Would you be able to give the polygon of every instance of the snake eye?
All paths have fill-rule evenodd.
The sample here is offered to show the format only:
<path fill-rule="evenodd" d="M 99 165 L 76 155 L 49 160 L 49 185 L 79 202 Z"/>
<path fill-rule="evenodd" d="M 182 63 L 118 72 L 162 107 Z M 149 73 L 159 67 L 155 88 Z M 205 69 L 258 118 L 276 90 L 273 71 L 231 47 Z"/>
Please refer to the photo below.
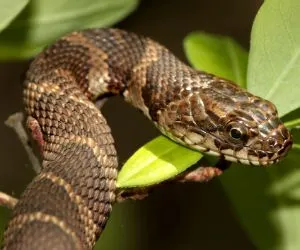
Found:
<path fill-rule="evenodd" d="M 233 139 L 238 140 L 242 138 L 243 134 L 240 128 L 231 128 L 230 131 L 230 135 Z"/>
<path fill-rule="evenodd" d="M 226 129 L 228 134 L 228 135 L 233 142 L 241 142 L 245 143 L 247 141 L 248 137 L 248 129 L 242 124 L 238 122 L 232 122 L 228 124 Z"/>

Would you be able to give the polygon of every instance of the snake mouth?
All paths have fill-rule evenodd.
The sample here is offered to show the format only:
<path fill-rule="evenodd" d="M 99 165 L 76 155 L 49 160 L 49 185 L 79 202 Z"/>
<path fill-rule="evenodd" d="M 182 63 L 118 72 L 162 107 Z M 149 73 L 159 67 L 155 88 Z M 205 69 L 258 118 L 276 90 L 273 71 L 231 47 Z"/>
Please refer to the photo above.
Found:
<path fill-rule="evenodd" d="M 249 159 L 249 157 L 241 157 L 239 158 L 235 156 L 232 154 L 221 153 L 217 151 L 211 150 L 207 150 L 206 152 L 202 151 L 206 154 L 212 155 L 215 156 L 219 156 L 224 157 L 225 160 L 232 162 L 239 163 L 245 165 L 262 166 L 266 166 L 274 164 L 280 161 L 283 157 L 278 157 L 274 159 L 259 159 L 259 157 L 256 157 L 256 160 L 254 157 Z"/>
<path fill-rule="evenodd" d="M 278 163 L 279 162 L 283 159 L 284 159 L 287 154 L 291 148 L 293 143 L 291 138 L 287 138 L 284 142 L 280 149 L 276 150 L 275 152 L 273 151 L 269 151 L 253 150 L 252 148 L 248 146 L 244 149 L 245 153 L 244 157 L 237 157 L 237 151 L 232 150 L 231 153 L 222 152 L 221 155 L 227 160 L 233 162 L 235 162 L 248 165 L 261 166 L 267 166 Z"/>
<path fill-rule="evenodd" d="M 292 145 L 292 139 L 290 135 L 286 136 L 281 146 L 275 149 L 271 147 L 272 150 L 265 151 L 252 148 L 254 147 L 244 145 L 242 148 L 236 149 L 234 145 L 230 146 L 225 149 L 221 149 L 217 146 L 216 141 L 221 142 L 218 144 L 224 144 L 225 142 L 214 134 L 207 132 L 205 133 L 210 136 L 204 140 L 198 139 L 200 138 L 199 131 L 203 133 L 205 132 L 198 128 L 188 132 L 182 135 L 181 138 L 173 135 L 170 131 L 167 131 L 162 128 L 160 128 L 164 135 L 176 142 L 184 146 L 203 153 L 219 157 L 223 157 L 227 161 L 240 163 L 244 165 L 263 166 L 268 166 L 277 163 L 283 159 L 286 155 L 290 149 Z"/>
<path fill-rule="evenodd" d="M 292 142 L 291 138 L 286 139 L 281 147 L 275 151 L 269 151 L 255 150 L 249 146 L 245 146 L 240 150 L 235 150 L 230 148 L 223 150 L 216 150 L 211 147 L 205 147 L 198 145 L 191 145 L 191 147 L 198 151 L 211 155 L 215 156 L 224 157 L 225 160 L 232 162 L 240 163 L 244 165 L 263 166 L 268 166 L 280 162 L 288 153 L 292 146 Z"/>

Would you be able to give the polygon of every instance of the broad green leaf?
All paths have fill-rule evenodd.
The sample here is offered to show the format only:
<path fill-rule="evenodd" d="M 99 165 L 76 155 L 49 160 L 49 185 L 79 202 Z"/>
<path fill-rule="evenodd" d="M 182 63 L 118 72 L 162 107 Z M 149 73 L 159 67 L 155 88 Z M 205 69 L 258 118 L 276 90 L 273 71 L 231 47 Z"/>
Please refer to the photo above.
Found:
<path fill-rule="evenodd" d="M 241 223 L 244 227 L 257 249 L 295 250 L 299 248 L 299 237 L 300 229 L 298 224 L 300 212 L 299 208 L 300 196 L 300 181 L 299 160 L 300 149 L 293 149 L 285 160 L 277 165 L 267 168 L 250 168 L 239 164 L 235 164 L 220 177 L 221 183 L 232 203 L 234 209 Z"/>
<path fill-rule="evenodd" d="M 26 58 L 34 55 L 39 52 L 42 48 L 64 34 L 71 31 L 94 27 L 104 27 L 112 25 L 126 16 L 137 6 L 138 0 L 79 0 L 75 1 L 71 0 L 31 0 L 30 2 L 22 12 L 0 35 L 0 59 L 13 59 Z"/>
<path fill-rule="evenodd" d="M 7 0 L 1 0 L 0 3 L 0 32 L 7 26 L 8 26 L 13 19 L 19 14 L 21 10 L 25 7 L 29 0 L 13 0 L 15 1 Z"/>
<path fill-rule="evenodd" d="M 294 128 L 298 128 L 299 130 L 300 126 L 300 108 L 298 109 L 297 109 L 289 113 L 281 119 L 285 122 L 285 125 L 290 129 Z"/>
<path fill-rule="evenodd" d="M 177 144 L 163 136 L 159 136 L 145 145 L 135 152 L 122 168 L 118 175 L 117 184 L 118 188 L 124 188 L 150 185 L 158 183 L 170 178 L 182 172 L 201 159 L 202 155 L 198 152 L 186 148 Z"/>
<path fill-rule="evenodd" d="M 300 247 L 300 227 L 297 223 L 300 219 L 300 172 L 299 168 L 300 142 L 300 131 L 293 129 L 294 143 L 293 148 L 286 159 L 277 165 L 267 168 L 252 168 L 238 164 L 235 164 L 220 177 L 221 182 L 242 224 L 258 249 L 294 250 Z M 286 46 L 284 41 L 299 35 L 299 30 L 278 34 L 268 38 L 268 42 L 277 46 L 267 45 L 262 40 L 281 25 L 282 19 L 293 23 L 286 23 L 286 30 L 291 30 L 290 25 L 294 24 L 298 27 L 300 20 L 295 21 L 300 5 L 294 1 L 286 1 L 268 0 L 261 9 L 255 22 L 253 29 L 249 67 L 249 88 L 258 95 L 268 98 L 266 91 L 274 87 L 273 80 L 274 73 L 284 72 L 284 83 L 289 89 L 283 92 L 281 85 L 276 84 L 271 97 L 272 102 L 277 100 L 276 104 L 281 114 L 287 114 L 283 119 L 290 129 L 299 126 L 299 110 L 292 111 L 299 106 L 295 105 L 287 109 L 286 105 L 293 104 L 297 96 L 300 101 L 299 85 L 296 81 L 297 64 L 286 71 L 286 56 L 295 53 L 295 47 L 299 46 L 299 41 L 292 46 Z M 211 63 L 205 65 L 206 61 L 195 52 L 195 56 L 189 52 L 187 55 L 193 65 L 215 74 L 221 74 L 220 66 L 213 68 Z M 264 15 L 268 16 L 275 12 L 277 15 L 265 21 Z M 257 26 L 265 33 L 257 36 Z M 275 69 L 263 66 L 279 65 Z M 260 49 L 264 43 L 266 53 Z M 278 14 L 278 9 L 283 12 L 284 16 Z M 230 70 L 225 63 L 225 71 Z M 202 49 L 203 45 L 199 45 L 198 51 Z M 251 67 L 256 64 L 255 72 Z M 197 47 L 193 47 L 193 51 L 197 51 Z M 244 61 L 243 57 L 236 59 Z M 285 9 L 289 6 L 290 10 Z"/>
<path fill-rule="evenodd" d="M 299 79 L 300 57 L 300 7 L 299 0 L 270 0 L 265 2 L 258 13 L 253 26 L 251 38 L 251 48 L 248 71 L 248 89 L 254 93 L 272 101 L 278 107 L 279 113 L 282 116 L 290 112 L 295 109 L 300 107 L 300 88 Z"/>
<path fill-rule="evenodd" d="M 235 81 L 240 85 L 244 87 L 246 86 L 246 77 L 247 61 L 248 53 L 231 38 L 226 36 L 212 35 L 202 32 L 193 32 L 187 36 L 184 40 L 184 47 L 186 55 L 190 63 L 196 68 L 207 72 L 212 73 L 230 80 Z"/>

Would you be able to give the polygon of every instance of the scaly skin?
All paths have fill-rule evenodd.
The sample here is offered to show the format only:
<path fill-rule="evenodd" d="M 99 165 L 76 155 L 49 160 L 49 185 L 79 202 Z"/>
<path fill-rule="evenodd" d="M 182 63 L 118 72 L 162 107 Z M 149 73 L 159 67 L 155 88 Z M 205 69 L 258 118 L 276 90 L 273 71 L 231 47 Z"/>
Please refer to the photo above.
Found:
<path fill-rule="evenodd" d="M 42 151 L 43 161 L 42 171 L 26 189 L 14 210 L 12 218 L 5 234 L 4 249 L 10 250 L 61 249 L 92 249 L 105 225 L 115 198 L 115 184 L 117 173 L 117 158 L 110 130 L 105 120 L 93 102 L 104 96 L 120 94 L 135 107 L 139 109 L 166 135 L 178 142 L 195 149 L 217 155 L 223 155 L 225 159 L 246 164 L 267 165 L 278 161 L 284 157 L 291 146 L 292 142 L 290 134 L 278 118 L 276 109 L 273 104 L 251 94 L 228 81 L 206 73 L 194 70 L 181 62 L 164 47 L 150 39 L 115 29 L 92 29 L 70 34 L 60 39 L 40 54 L 31 65 L 25 81 L 24 100 L 29 126 Z"/>

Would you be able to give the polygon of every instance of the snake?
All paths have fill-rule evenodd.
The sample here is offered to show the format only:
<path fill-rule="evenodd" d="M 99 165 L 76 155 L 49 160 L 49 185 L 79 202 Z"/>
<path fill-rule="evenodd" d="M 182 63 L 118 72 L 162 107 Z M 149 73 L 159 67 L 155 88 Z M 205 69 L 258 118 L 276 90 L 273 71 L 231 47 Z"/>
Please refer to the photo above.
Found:
<path fill-rule="evenodd" d="M 229 80 L 191 67 L 180 60 L 164 46 L 148 37 L 116 28 L 92 28 L 66 34 L 44 49 L 31 63 L 25 77 L 23 94 L 28 127 L 34 139 L 38 143 L 42 157 L 42 170 L 25 189 L 13 211 L 4 236 L 3 250 L 34 250 L 39 249 L 50 250 L 85 250 L 93 248 L 106 224 L 116 198 L 116 179 L 118 172 L 118 158 L 110 128 L 95 102 L 111 96 L 120 95 L 129 103 L 148 117 L 161 133 L 178 143 L 197 151 L 221 157 L 228 161 L 251 165 L 266 166 L 276 163 L 285 157 L 292 145 L 292 135 L 279 118 L 276 106 L 269 101 L 250 93 Z"/>

